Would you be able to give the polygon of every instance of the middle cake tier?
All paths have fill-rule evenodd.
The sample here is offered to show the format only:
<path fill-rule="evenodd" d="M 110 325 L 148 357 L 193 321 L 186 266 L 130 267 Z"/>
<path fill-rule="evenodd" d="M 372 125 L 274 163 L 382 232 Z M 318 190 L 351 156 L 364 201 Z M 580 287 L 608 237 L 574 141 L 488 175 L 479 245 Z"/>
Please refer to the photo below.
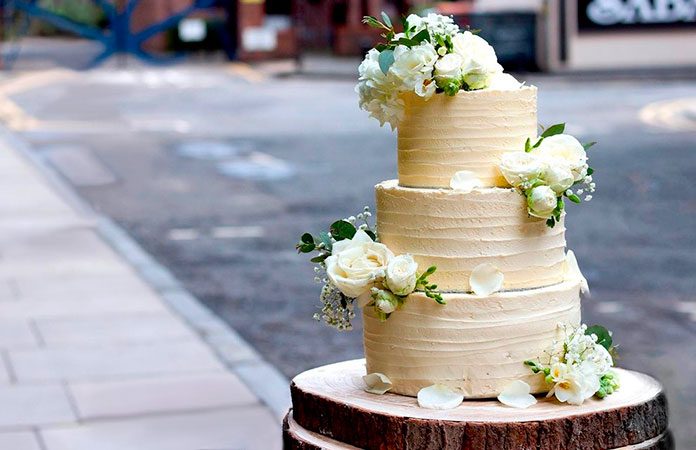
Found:
<path fill-rule="evenodd" d="M 565 230 L 563 220 L 553 228 L 549 228 L 543 219 L 530 217 L 527 211 L 526 198 L 511 188 L 480 188 L 468 193 L 447 189 L 429 189 L 400 187 L 397 180 L 389 180 L 376 185 L 376 220 L 380 239 L 394 254 L 411 254 L 421 268 L 437 265 L 437 271 L 432 279 L 443 292 L 471 292 L 469 278 L 473 269 L 482 263 L 490 263 L 504 274 L 503 290 L 543 287 L 563 281 L 565 269 Z"/>

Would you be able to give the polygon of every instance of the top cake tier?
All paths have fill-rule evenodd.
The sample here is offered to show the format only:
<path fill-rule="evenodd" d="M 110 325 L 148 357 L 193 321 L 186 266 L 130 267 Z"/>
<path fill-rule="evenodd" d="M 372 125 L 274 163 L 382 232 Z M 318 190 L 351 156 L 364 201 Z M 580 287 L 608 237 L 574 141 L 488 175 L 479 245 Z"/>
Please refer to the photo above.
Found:
<path fill-rule="evenodd" d="M 509 186 L 496 167 L 502 154 L 511 151 L 524 151 L 525 139 L 537 137 L 537 89 L 533 85 L 514 90 L 496 90 L 460 91 L 456 96 L 436 95 L 427 101 L 411 94 L 405 96 L 405 116 L 398 129 L 398 173 L 400 186 L 430 188 L 449 187 L 451 177 L 458 171 L 468 170 L 475 173 L 484 187 Z"/>

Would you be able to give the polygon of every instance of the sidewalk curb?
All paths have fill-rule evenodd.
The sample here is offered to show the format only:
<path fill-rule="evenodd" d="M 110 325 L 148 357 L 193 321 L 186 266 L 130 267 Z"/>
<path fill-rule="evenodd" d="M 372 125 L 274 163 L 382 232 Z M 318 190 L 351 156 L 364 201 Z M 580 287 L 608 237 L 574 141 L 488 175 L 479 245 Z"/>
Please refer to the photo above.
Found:
<path fill-rule="evenodd" d="M 46 160 L 31 150 L 31 145 L 8 129 L 4 125 L 0 125 L 0 138 L 40 172 L 59 195 L 76 210 L 88 216 L 101 238 L 123 258 L 135 271 L 163 300 L 166 306 L 184 319 L 213 351 L 229 370 L 239 377 L 252 392 L 269 408 L 280 423 L 290 407 L 289 380 L 266 360 L 231 327 L 216 315 L 185 289 L 169 270 L 159 263 L 136 242 L 125 230 L 109 218 L 98 213 L 83 199 L 77 193 Z"/>

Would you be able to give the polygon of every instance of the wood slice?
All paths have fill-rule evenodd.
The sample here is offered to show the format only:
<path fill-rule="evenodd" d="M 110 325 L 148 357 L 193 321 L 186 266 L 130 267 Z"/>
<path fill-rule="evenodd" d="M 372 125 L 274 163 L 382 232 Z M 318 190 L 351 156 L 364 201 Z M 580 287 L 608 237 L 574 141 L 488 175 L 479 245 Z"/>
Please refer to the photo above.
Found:
<path fill-rule="evenodd" d="M 347 445 L 368 450 L 455 450 L 603 450 L 642 445 L 668 445 L 671 441 L 667 429 L 667 404 L 661 385 L 651 377 L 635 372 L 616 369 L 622 383 L 619 391 L 603 400 L 592 399 L 579 406 L 562 404 L 553 399 L 539 398 L 537 404 L 527 409 L 508 408 L 495 400 L 470 400 L 453 410 L 441 411 L 420 408 L 415 398 L 393 394 L 377 395 L 365 393 L 362 377 L 365 373 L 364 360 L 353 360 L 321 367 L 300 374 L 292 381 L 293 420 L 302 429 Z M 639 448 L 673 448 L 648 446 Z"/>
<path fill-rule="evenodd" d="M 284 421 L 283 428 L 283 434 L 284 450 L 361 450 L 356 447 L 346 444 L 344 444 L 316 433 L 306 430 L 298 425 L 294 420 L 292 416 L 292 412 L 289 412 Z M 674 449 L 674 445 L 671 433 L 668 431 L 656 437 L 640 444 L 632 445 L 610 450 L 669 450 Z"/>

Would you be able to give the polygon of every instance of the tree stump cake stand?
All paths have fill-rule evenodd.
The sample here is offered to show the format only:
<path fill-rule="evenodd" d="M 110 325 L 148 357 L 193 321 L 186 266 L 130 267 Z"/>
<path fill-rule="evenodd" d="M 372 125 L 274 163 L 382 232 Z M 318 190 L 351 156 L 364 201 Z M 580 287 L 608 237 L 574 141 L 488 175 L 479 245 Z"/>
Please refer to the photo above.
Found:
<path fill-rule="evenodd" d="M 669 431 L 666 398 L 660 384 L 650 376 L 617 368 L 622 387 L 604 400 L 592 399 L 579 406 L 562 404 L 553 399 L 538 398 L 538 403 L 527 409 L 517 409 L 504 406 L 494 399 L 466 401 L 456 409 L 442 411 L 420 408 L 415 398 L 392 394 L 376 395 L 365 392 L 362 377 L 365 373 L 364 360 L 353 360 L 312 369 L 295 377 L 291 385 L 293 407 L 285 419 L 283 435 L 285 449 L 313 450 L 317 449 L 416 450 L 603 450 L 618 449 L 665 450 L 675 448 Z"/>

